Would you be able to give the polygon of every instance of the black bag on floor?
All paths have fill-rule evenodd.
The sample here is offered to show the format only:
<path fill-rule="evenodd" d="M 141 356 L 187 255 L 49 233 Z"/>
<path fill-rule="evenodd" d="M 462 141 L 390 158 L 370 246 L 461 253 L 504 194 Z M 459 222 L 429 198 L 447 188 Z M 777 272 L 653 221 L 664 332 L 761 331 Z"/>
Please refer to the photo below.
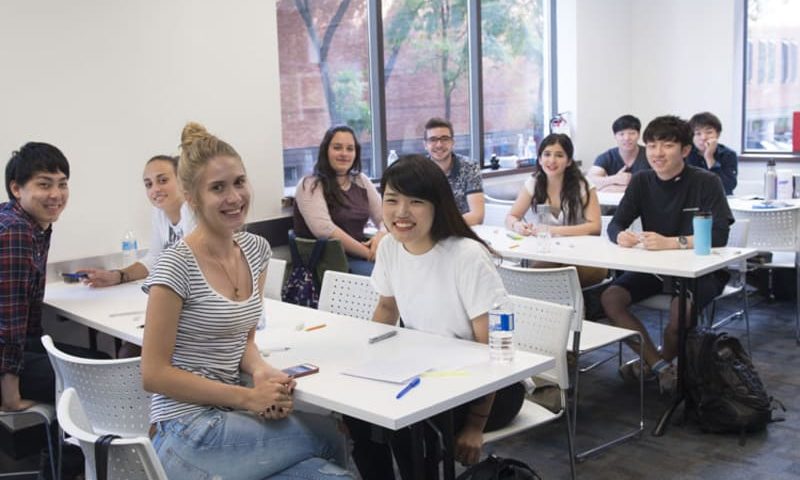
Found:
<path fill-rule="evenodd" d="M 484 460 L 470 467 L 456 478 L 459 480 L 542 480 L 536 471 L 526 464 L 517 460 L 500 458 L 494 455 L 491 455 Z"/>
<path fill-rule="evenodd" d="M 725 333 L 718 333 L 710 329 L 700 328 L 690 332 L 687 339 L 686 348 L 687 369 L 686 388 L 690 403 L 691 412 L 702 431 L 720 433 L 731 432 L 741 434 L 740 443 L 744 444 L 744 433 L 762 430 L 767 424 L 772 422 L 773 400 L 767 393 L 748 355 L 737 339 Z"/>

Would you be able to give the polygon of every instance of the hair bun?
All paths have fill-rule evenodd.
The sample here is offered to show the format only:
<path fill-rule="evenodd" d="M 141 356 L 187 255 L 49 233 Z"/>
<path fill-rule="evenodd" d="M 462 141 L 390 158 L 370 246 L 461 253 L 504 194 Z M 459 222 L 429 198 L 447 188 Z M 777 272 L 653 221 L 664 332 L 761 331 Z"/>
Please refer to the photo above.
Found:
<path fill-rule="evenodd" d="M 196 122 L 188 122 L 183 129 L 181 136 L 181 146 L 185 148 L 195 142 L 209 137 L 210 135 L 204 126 Z"/>

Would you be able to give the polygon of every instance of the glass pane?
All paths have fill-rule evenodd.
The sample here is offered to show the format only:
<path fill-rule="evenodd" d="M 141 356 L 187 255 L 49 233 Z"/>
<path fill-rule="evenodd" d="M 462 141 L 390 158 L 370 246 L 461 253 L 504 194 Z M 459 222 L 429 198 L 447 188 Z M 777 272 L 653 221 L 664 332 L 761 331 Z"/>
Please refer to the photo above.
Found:
<path fill-rule="evenodd" d="M 800 111 L 800 83 L 797 78 L 798 49 L 797 45 L 800 40 L 800 2 L 787 2 L 783 0 L 752 0 L 747 3 L 748 7 L 747 43 L 748 49 L 745 59 L 747 75 L 745 89 L 745 151 L 790 152 L 792 148 L 792 111 Z"/>
<path fill-rule="evenodd" d="M 369 99 L 366 0 L 277 0 L 279 64 L 281 91 L 282 131 L 284 151 L 284 183 L 286 187 L 294 187 L 299 179 L 311 172 L 317 157 L 319 145 L 326 130 L 332 125 L 346 123 L 355 129 L 362 146 L 361 153 L 363 172 L 372 177 Z"/>
<path fill-rule="evenodd" d="M 488 0 L 481 2 L 483 59 L 484 138 L 485 158 L 490 158 L 492 154 L 503 156 L 517 155 L 520 160 L 534 158 L 536 153 L 536 146 L 543 136 L 544 116 L 544 34 L 545 28 L 543 0 Z"/>
<path fill-rule="evenodd" d="M 455 132 L 455 151 L 469 156 L 468 52 L 467 47 L 467 0 L 398 0 L 383 2 L 386 118 L 388 150 L 396 150 L 398 154 L 425 152 L 423 140 L 424 125 L 430 117 L 444 117 L 453 124 Z"/>

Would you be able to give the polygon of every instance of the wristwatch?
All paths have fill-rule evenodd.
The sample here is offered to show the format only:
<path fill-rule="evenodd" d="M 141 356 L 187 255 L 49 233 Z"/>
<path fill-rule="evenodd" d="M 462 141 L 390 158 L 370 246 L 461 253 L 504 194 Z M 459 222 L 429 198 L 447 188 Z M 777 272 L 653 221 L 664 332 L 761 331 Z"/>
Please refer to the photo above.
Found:
<path fill-rule="evenodd" d="M 686 236 L 681 235 L 677 237 L 678 244 L 680 249 L 687 249 L 688 247 L 688 240 Z"/>

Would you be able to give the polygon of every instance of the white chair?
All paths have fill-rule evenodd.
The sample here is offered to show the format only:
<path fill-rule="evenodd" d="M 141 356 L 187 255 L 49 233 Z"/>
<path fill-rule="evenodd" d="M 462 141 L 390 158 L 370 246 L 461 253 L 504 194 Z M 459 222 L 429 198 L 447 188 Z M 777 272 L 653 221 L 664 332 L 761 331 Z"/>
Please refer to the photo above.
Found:
<path fill-rule="evenodd" d="M 144 479 L 167 480 L 167 476 L 148 437 L 143 436 L 114 439 L 108 449 L 108 480 L 123 479 L 129 480 Z M 96 478 L 95 450 L 95 441 L 101 436 L 93 427 L 83 407 L 78 394 L 74 388 L 67 388 L 62 394 L 57 407 L 59 421 L 62 429 L 69 435 L 78 440 L 85 458 L 85 472 L 86 478 L 91 480 Z"/>
<path fill-rule="evenodd" d="M 324 311 L 366 320 L 371 320 L 379 299 L 379 296 L 370 283 L 370 277 L 329 270 L 325 272 L 320 293 L 318 309 Z"/>
<path fill-rule="evenodd" d="M 572 309 L 564 306 L 512 295 L 510 297 L 515 315 L 515 323 L 514 342 L 517 349 L 549 356 L 555 358 L 555 368 L 539 375 L 559 385 L 561 395 L 562 408 L 558 413 L 554 413 L 532 401 L 526 399 L 520 412 L 509 425 L 501 429 L 484 433 L 484 443 L 492 443 L 537 426 L 551 422 L 563 416 L 565 419 L 571 477 L 575 478 L 573 435 L 573 429 L 570 423 L 570 414 L 566 401 L 566 393 L 569 388 L 569 376 L 566 355 L 566 346 L 573 315 Z"/>
<path fill-rule="evenodd" d="M 47 352 L 56 375 L 56 398 L 59 399 L 65 388 L 74 388 L 78 391 L 87 407 L 88 413 L 95 432 L 102 434 L 116 434 L 122 436 L 137 436 L 146 435 L 150 427 L 149 420 L 150 395 L 143 390 L 140 369 L 141 357 L 104 360 L 82 358 L 69 355 L 57 349 L 49 335 L 44 335 L 41 340 Z"/>
<path fill-rule="evenodd" d="M 773 252 L 773 258 L 771 262 L 761 265 L 751 265 L 751 267 L 768 269 L 783 268 L 794 268 L 796 272 L 797 284 L 797 296 L 795 308 L 795 341 L 800 346 L 800 206 L 794 206 L 771 209 L 753 209 L 751 204 L 734 200 L 729 200 L 729 205 L 738 223 L 739 219 L 746 219 L 750 221 L 749 232 L 746 247 Z"/>
<path fill-rule="evenodd" d="M 280 301 L 284 277 L 287 264 L 286 260 L 274 258 L 270 258 L 267 271 L 264 288 L 264 296 L 267 298 Z"/>
<path fill-rule="evenodd" d="M 621 350 L 621 342 L 635 337 L 641 345 L 642 338 L 639 332 L 600 323 L 584 320 L 584 307 L 582 291 L 579 282 L 576 268 L 572 266 L 556 268 L 523 268 L 503 264 L 497 268 L 509 294 L 551 302 L 566 306 L 571 309 L 571 329 L 574 333 L 568 340 L 567 349 L 575 355 L 573 413 L 573 428 L 577 430 L 577 408 L 579 396 L 579 374 L 586 371 L 579 367 L 580 357 L 608 345 L 618 344 Z M 643 401 L 643 379 L 640 378 L 639 392 L 640 396 L 640 410 L 638 427 L 600 445 L 577 454 L 578 460 L 582 460 L 589 456 L 640 434 L 644 426 Z M 592 367 L 609 360 L 613 356 L 596 363 Z M 621 351 L 618 358 L 621 363 Z"/>
<path fill-rule="evenodd" d="M 484 207 L 484 216 L 483 225 L 504 227 L 506 217 L 511 209 L 510 205 L 493 203 L 486 203 Z"/>
<path fill-rule="evenodd" d="M 38 403 L 26 410 L 13 412 L 0 410 L 0 422 L 10 426 L 6 420 L 16 421 L 26 417 L 35 417 L 43 423 L 46 431 L 47 444 L 52 478 L 56 479 L 60 477 L 57 473 L 56 455 L 54 453 L 56 450 L 56 444 L 52 434 L 52 423 L 56 418 L 55 408 L 51 405 Z M 0 477 L 10 476 L 13 478 L 23 475 L 36 475 L 38 470 L 30 471 L 7 472 L 0 474 Z"/>

